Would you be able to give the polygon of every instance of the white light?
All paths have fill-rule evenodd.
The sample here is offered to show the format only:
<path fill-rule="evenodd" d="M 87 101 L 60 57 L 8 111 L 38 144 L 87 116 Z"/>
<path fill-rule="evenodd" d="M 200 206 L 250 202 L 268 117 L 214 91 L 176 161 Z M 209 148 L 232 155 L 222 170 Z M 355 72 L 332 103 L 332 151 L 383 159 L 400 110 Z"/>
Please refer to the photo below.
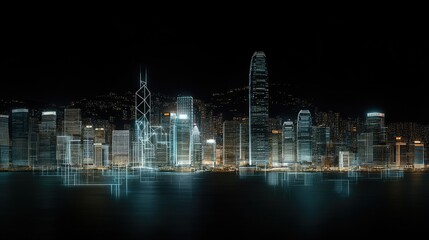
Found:
<path fill-rule="evenodd" d="M 42 112 L 42 116 L 51 115 L 56 115 L 56 112 L 54 111 L 44 111 L 46 112 Z"/>
<path fill-rule="evenodd" d="M 28 109 L 14 109 L 13 108 L 12 113 L 18 113 L 23 112 L 28 113 Z"/>
<path fill-rule="evenodd" d="M 92 128 L 92 125 L 86 125 L 86 128 Z"/>
<path fill-rule="evenodd" d="M 208 139 L 207 138 L 206 143 L 212 144 L 216 143 L 215 139 Z"/>
<path fill-rule="evenodd" d="M 188 115 L 186 114 L 179 114 L 178 118 L 179 116 L 179 119 L 188 119 Z"/>
<path fill-rule="evenodd" d="M 370 113 L 367 113 L 367 117 L 383 117 L 386 115 L 384 113 L 374 112 Z"/>
<path fill-rule="evenodd" d="M 9 115 L 0 115 L 0 117 L 5 118 L 9 118 Z"/>

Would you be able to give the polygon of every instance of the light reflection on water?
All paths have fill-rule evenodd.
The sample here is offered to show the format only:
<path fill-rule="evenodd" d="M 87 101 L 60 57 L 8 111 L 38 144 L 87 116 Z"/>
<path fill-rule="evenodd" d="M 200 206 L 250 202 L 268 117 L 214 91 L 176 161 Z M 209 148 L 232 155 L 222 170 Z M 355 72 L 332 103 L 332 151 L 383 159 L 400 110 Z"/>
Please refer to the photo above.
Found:
<path fill-rule="evenodd" d="M 0 173 L 0 224 L 5 227 L 6 233 L 11 232 L 20 236 L 54 238 L 68 235 L 78 237 L 84 235 L 101 237 L 118 236 L 125 238 L 176 238 L 205 239 L 209 235 L 213 237 L 224 237 L 227 232 L 245 238 L 269 237 L 281 234 L 299 239 L 306 238 L 332 238 L 340 233 L 349 233 L 353 231 L 354 235 L 364 237 L 368 234 L 363 229 L 373 229 L 375 235 L 384 236 L 389 233 L 381 228 L 384 224 L 391 228 L 414 229 L 412 233 L 423 231 L 424 219 L 429 209 L 428 173 L 409 174 L 402 172 L 349 172 L 339 173 L 305 172 L 260 172 L 251 174 L 198 172 L 199 173 L 178 173 L 129 170 L 123 171 L 118 169 L 110 171 L 88 171 L 60 173 Z M 26 226 L 30 231 L 15 231 L 22 226 Z"/>

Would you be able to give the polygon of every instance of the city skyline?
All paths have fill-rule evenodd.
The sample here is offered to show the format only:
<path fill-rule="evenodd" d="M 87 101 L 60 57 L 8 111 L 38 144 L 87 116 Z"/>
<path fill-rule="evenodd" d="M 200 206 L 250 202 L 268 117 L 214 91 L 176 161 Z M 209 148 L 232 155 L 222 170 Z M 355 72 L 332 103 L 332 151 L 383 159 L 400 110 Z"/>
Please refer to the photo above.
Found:
<path fill-rule="evenodd" d="M 9 82 L 0 92 L 3 97 L 23 98 L 32 101 L 62 102 L 102 94 L 113 91 L 137 91 L 139 66 L 144 64 L 148 69 L 150 91 L 174 95 L 182 94 L 204 99 L 214 92 L 221 92 L 233 88 L 246 86 L 248 81 L 248 60 L 255 51 L 265 51 L 267 59 L 270 83 L 282 83 L 293 86 L 293 93 L 313 100 L 314 104 L 322 109 L 352 115 L 373 111 L 383 111 L 393 121 L 409 121 L 428 122 L 419 112 L 424 106 L 424 81 L 428 79 L 427 39 L 408 22 L 388 24 L 377 22 L 370 25 L 345 22 L 319 23 L 307 22 L 297 25 L 288 22 L 281 18 L 269 18 L 250 25 L 244 20 L 225 22 L 203 21 L 205 28 L 199 28 L 191 21 L 180 18 L 176 20 L 139 18 L 123 20 L 83 18 L 70 20 L 65 16 L 53 21 L 37 18 L 30 21 L 26 18 L 6 28 L 8 48 L 3 59 L 5 70 L 1 76 Z M 252 35 L 253 29 L 263 29 L 262 34 Z"/>

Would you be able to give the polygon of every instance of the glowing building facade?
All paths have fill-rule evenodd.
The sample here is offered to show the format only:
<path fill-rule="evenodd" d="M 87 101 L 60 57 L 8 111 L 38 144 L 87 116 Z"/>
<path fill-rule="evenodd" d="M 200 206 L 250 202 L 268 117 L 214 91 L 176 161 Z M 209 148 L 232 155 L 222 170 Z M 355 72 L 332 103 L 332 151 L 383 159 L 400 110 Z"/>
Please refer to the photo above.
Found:
<path fill-rule="evenodd" d="M 29 113 L 28 109 L 23 108 L 21 109 L 12 109 L 11 120 L 11 138 L 12 144 L 11 153 L 12 165 L 15 167 L 27 167 L 30 165 L 29 160 Z"/>
<path fill-rule="evenodd" d="M 268 164 L 269 156 L 269 129 L 268 125 L 269 111 L 269 96 L 268 73 L 267 63 L 265 53 L 261 51 L 257 51 L 253 55 L 250 62 L 249 81 L 249 165 Z"/>
<path fill-rule="evenodd" d="M 112 165 L 117 166 L 126 166 L 129 164 L 130 156 L 130 131 L 128 130 L 113 130 L 112 135 Z"/>
<path fill-rule="evenodd" d="M 288 164 L 295 163 L 296 161 L 296 152 L 295 145 L 296 147 L 295 140 L 295 130 L 294 125 L 292 121 L 286 121 L 283 123 L 282 130 L 282 153 L 283 163 Z"/>
<path fill-rule="evenodd" d="M 297 122 L 297 149 L 297 161 L 301 163 L 312 163 L 312 121 L 311 114 L 309 110 L 302 110 L 298 113 Z"/>
<path fill-rule="evenodd" d="M 0 169 L 3 168 L 7 168 L 9 167 L 10 155 L 10 151 L 9 130 L 9 115 L 0 115 Z"/>
<path fill-rule="evenodd" d="M 40 165 L 45 166 L 56 166 L 57 164 L 56 154 L 57 144 L 57 118 L 56 111 L 43 111 L 42 114 L 40 126 L 39 131 L 39 155 L 38 160 Z"/>

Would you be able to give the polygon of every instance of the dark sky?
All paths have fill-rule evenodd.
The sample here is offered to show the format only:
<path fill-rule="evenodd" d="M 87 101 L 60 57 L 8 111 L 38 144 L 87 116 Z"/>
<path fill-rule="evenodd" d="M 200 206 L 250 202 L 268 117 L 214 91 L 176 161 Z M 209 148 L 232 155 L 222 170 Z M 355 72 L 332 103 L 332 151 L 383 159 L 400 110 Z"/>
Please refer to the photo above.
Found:
<path fill-rule="evenodd" d="M 277 14 L 255 14 L 244 17 L 220 14 L 207 16 L 203 13 L 196 15 L 179 14 L 154 16 L 145 14 L 121 17 L 110 14 L 91 15 L 68 12 L 54 14 L 35 14 L 3 21 L 2 34 L 3 44 L 1 80 L 2 78 L 1 96 L 56 102 L 104 93 L 110 91 L 137 90 L 139 64 L 147 65 L 149 73 L 149 86 L 152 92 L 161 92 L 174 95 L 185 93 L 204 99 L 212 92 L 247 85 L 250 59 L 254 51 L 261 50 L 267 54 L 270 81 L 290 83 L 301 87 L 300 95 L 314 99 L 314 103 L 324 109 L 362 116 L 368 110 L 382 110 L 391 121 L 418 121 L 427 122 L 425 117 L 427 89 L 425 85 L 429 79 L 428 37 L 422 25 L 411 21 L 395 21 L 387 20 L 374 22 L 348 21 L 336 19 L 327 20 L 287 17 Z"/>

